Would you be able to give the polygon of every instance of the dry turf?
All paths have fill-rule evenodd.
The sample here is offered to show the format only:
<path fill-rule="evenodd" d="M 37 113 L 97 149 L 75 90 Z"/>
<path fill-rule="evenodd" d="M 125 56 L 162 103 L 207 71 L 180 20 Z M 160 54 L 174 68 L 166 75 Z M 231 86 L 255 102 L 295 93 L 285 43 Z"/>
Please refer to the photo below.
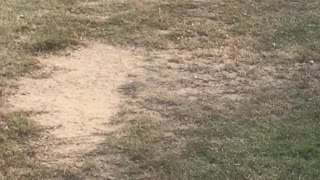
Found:
<path fill-rule="evenodd" d="M 285 0 L 145 0 L 4 0 L 0 6 L 0 81 L 1 103 L 0 126 L 0 179 L 165 179 L 169 180 L 182 179 L 318 179 L 320 175 L 320 28 L 320 2 L 316 0 L 297 1 Z M 87 43 L 97 42 L 121 49 L 134 49 L 139 55 L 139 73 L 128 72 L 126 81 L 116 89 L 121 99 L 118 112 L 105 125 L 121 127 L 111 133 L 102 133 L 104 140 L 91 150 L 81 155 L 81 162 L 76 166 L 43 163 L 40 158 L 42 153 L 32 145 L 43 140 L 43 131 L 47 130 L 32 119 L 37 115 L 45 113 L 38 111 L 8 111 L 7 98 L 16 93 L 19 78 L 26 77 L 37 79 L 50 78 L 50 74 L 41 73 L 46 64 L 37 61 L 45 56 L 64 56 L 75 48 L 91 46 Z"/>

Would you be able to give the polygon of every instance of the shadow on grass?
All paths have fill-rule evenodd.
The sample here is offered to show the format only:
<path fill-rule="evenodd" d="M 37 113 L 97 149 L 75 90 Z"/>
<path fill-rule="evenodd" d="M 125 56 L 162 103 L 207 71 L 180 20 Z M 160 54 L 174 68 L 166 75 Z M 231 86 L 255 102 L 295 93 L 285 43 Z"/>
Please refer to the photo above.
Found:
<path fill-rule="evenodd" d="M 101 156 L 115 154 L 120 154 L 124 158 L 116 161 L 123 171 L 118 174 L 119 178 L 164 179 L 251 179 L 259 178 L 284 179 L 294 179 L 298 177 L 308 179 L 313 179 L 319 177 L 320 160 L 319 162 L 320 150 L 319 140 L 320 102 L 319 95 L 306 93 L 303 97 L 297 96 L 299 92 L 274 92 L 270 91 L 260 95 L 256 95 L 252 100 L 239 103 L 236 107 L 230 103 L 223 111 L 210 111 L 214 114 L 207 117 L 198 119 L 194 122 L 180 119 L 179 114 L 186 114 L 175 107 L 172 116 L 177 117 L 172 119 L 189 128 L 181 129 L 170 122 L 154 124 L 154 118 L 134 119 L 124 130 L 124 135 L 120 136 L 116 135 L 109 137 L 105 144 L 92 155 Z M 193 107 L 188 106 L 190 113 L 202 113 L 192 111 Z M 167 109 L 163 111 L 171 111 Z"/>

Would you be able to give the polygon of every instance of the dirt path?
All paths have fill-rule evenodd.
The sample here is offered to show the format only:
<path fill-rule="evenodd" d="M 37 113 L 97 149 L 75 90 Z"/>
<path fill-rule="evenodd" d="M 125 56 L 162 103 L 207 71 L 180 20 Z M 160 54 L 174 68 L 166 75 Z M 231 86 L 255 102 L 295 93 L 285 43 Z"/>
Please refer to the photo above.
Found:
<path fill-rule="evenodd" d="M 49 163 L 72 163 L 83 154 L 92 150 L 100 143 L 104 140 L 104 134 L 115 129 L 106 124 L 110 122 L 110 118 L 117 113 L 121 98 L 117 91 L 118 87 L 127 81 L 128 74 L 134 74 L 139 73 L 139 61 L 140 57 L 136 55 L 131 51 L 125 50 L 102 44 L 95 43 L 73 52 L 68 56 L 54 56 L 39 60 L 54 72 L 47 78 L 23 78 L 19 83 L 20 90 L 8 100 L 14 110 L 41 112 L 33 118 L 41 125 L 48 128 L 48 135 L 51 139 L 46 141 L 42 147 L 46 148 L 45 162 Z"/>

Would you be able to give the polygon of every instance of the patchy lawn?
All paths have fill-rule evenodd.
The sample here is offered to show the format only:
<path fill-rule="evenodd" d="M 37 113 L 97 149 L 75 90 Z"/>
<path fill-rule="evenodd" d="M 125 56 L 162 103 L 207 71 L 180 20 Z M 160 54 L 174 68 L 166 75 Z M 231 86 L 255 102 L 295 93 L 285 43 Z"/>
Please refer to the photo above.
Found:
<path fill-rule="evenodd" d="M 83 167 L 73 170 L 63 167 L 56 169 L 44 169 L 31 161 L 35 156 L 28 141 L 37 137 L 38 127 L 27 118 L 31 112 L 2 113 L 0 123 L 0 167 L 6 171 L 1 172 L 5 178 L 44 179 L 106 179 L 110 172 L 115 179 L 315 179 L 320 177 L 320 135 L 319 131 L 320 113 L 320 27 L 320 3 L 316 0 L 303 1 L 277 0 L 262 1 L 248 0 L 208 0 L 136 1 L 132 0 L 114 1 L 93 0 L 89 1 L 79 0 L 65 1 L 61 0 L 41 1 L 12 0 L 2 2 L 0 9 L 0 42 L 2 46 L 0 53 L 0 77 L 2 100 L 16 88 L 14 80 L 22 76 L 29 75 L 42 67 L 37 63 L 36 56 L 48 53 L 58 53 L 66 48 L 81 45 L 86 40 L 97 40 L 118 46 L 136 47 L 145 50 L 145 75 L 131 77 L 132 82 L 124 85 L 118 89 L 127 99 L 118 115 L 114 117 L 116 123 L 123 124 L 123 129 L 107 136 L 104 144 L 85 156 L 87 160 Z"/>
<path fill-rule="evenodd" d="M 117 122 L 127 124 L 123 130 L 107 138 L 106 143 L 89 155 L 90 166 L 84 169 L 97 177 L 103 168 L 102 164 L 112 162 L 117 168 L 115 176 L 121 179 L 317 179 L 320 173 L 319 146 L 319 73 L 320 24 L 318 12 L 320 5 L 317 1 L 300 2 L 286 1 L 218 1 L 173 1 L 151 2 L 135 9 L 127 9 L 104 22 L 106 31 L 101 35 L 113 43 L 146 48 L 149 52 L 146 58 L 146 74 L 142 77 L 135 77 L 134 81 L 120 88 L 120 92 L 129 97 L 127 104 L 117 118 Z"/>

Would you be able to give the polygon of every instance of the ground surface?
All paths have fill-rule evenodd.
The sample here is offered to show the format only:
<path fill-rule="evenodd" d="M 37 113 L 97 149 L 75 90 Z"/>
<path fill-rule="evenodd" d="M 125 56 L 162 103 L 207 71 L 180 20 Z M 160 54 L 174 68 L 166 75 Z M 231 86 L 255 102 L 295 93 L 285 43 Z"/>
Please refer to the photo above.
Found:
<path fill-rule="evenodd" d="M 1 98 L 0 129 L 0 179 L 166 179 L 171 180 L 182 179 L 317 179 L 320 175 L 320 135 L 319 130 L 320 108 L 320 3 L 315 0 L 306 1 L 276 0 L 265 1 L 213 0 L 174 0 L 170 1 L 136 0 L 111 1 L 99 0 L 55 0 L 47 1 L 9 0 L 0 5 L 0 42 L 3 47 L 0 51 L 0 86 Z"/>

